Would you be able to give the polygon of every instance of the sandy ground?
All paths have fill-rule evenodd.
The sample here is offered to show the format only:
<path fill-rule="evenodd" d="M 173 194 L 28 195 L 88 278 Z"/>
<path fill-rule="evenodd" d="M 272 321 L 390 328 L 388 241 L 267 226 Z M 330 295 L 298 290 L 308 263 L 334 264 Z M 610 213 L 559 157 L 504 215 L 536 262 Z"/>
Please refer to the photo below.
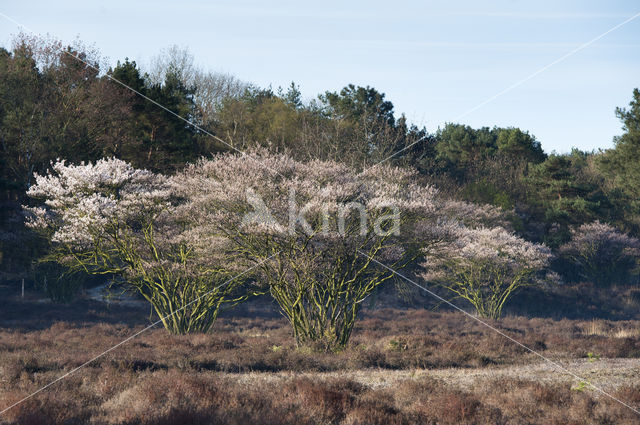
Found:
<path fill-rule="evenodd" d="M 640 385 L 640 359 L 603 359 L 597 360 L 581 359 L 573 360 L 553 360 L 566 370 L 545 361 L 527 365 L 497 367 L 488 367 L 475 369 L 399 370 L 369 370 L 303 373 L 287 372 L 268 373 L 256 372 L 227 375 L 249 385 L 256 380 L 267 380 L 274 381 L 291 379 L 295 377 L 306 377 L 323 380 L 335 378 L 347 378 L 373 388 L 384 388 L 402 380 L 413 379 L 418 380 L 424 377 L 440 379 L 450 385 L 464 389 L 481 389 L 486 381 L 504 377 L 537 381 L 545 383 L 567 383 L 578 389 L 582 381 L 588 382 L 604 390 L 611 390 L 623 385 Z"/>

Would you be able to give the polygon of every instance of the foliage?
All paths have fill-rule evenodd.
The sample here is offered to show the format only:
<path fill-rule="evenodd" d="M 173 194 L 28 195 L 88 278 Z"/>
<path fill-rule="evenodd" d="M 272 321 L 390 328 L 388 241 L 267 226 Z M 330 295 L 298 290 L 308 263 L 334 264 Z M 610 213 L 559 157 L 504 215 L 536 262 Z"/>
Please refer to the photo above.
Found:
<path fill-rule="evenodd" d="M 373 126 L 382 123 L 392 125 L 396 122 L 393 113 L 393 104 L 389 101 L 385 100 L 385 95 L 370 87 L 362 87 L 349 84 L 338 93 L 334 92 L 327 92 L 320 97 L 323 102 L 328 108 L 328 113 L 339 117 L 343 119 L 348 119 L 355 122 L 361 120 L 367 121 Z"/>
<path fill-rule="evenodd" d="M 538 163 L 544 160 L 546 156 L 542 150 L 540 143 L 528 133 L 516 128 L 492 128 L 484 127 L 477 130 L 465 125 L 455 124 L 448 124 L 443 128 L 438 130 L 436 137 L 436 144 L 437 158 L 458 175 L 464 174 L 464 170 L 483 160 L 498 157 L 505 157 L 512 161 L 521 161 Z"/>
<path fill-rule="evenodd" d="M 0 54 L 0 147 L 2 151 L 3 165 L 0 177 L 5 188 L 23 194 L 32 182 L 33 172 L 44 171 L 52 158 L 63 157 L 71 161 L 95 159 L 109 153 L 122 138 L 121 128 L 130 117 L 126 107 L 131 94 L 111 90 L 111 82 L 99 77 L 99 59 L 95 53 L 80 45 L 64 48 L 59 42 L 28 37 L 22 34 L 16 41 L 12 53 L 3 49 Z M 92 68 L 72 57 L 77 56 L 97 68 Z"/>
<path fill-rule="evenodd" d="M 599 169 L 606 177 L 608 186 L 616 195 L 616 201 L 624 213 L 624 223 L 628 228 L 632 228 L 637 235 L 640 228 L 640 117 L 640 90 L 636 87 L 633 91 L 633 96 L 628 108 L 616 108 L 616 114 L 623 124 L 623 134 L 614 138 L 615 149 L 606 150 L 597 157 Z"/>
<path fill-rule="evenodd" d="M 547 231 L 544 239 L 552 246 L 556 247 L 570 239 L 570 227 L 590 222 L 598 218 L 611 220 L 620 217 L 621 213 L 615 203 L 611 198 L 615 195 L 606 190 L 603 178 L 597 174 L 592 160 L 589 154 L 574 149 L 570 155 L 551 155 L 546 161 L 530 168 L 526 181 L 530 188 L 530 202 L 533 206 L 533 212 L 539 220 L 546 223 Z"/>
<path fill-rule="evenodd" d="M 485 179 L 480 179 L 466 185 L 464 189 L 464 197 L 473 201 L 478 202 L 495 205 L 507 210 L 514 208 L 514 203 L 509 194 L 504 190 L 498 187 L 492 182 Z"/>
<path fill-rule="evenodd" d="M 29 269 L 31 261 L 41 255 L 43 244 L 23 226 L 19 208 L 27 189 L 33 182 L 33 172 L 45 172 L 54 158 L 65 158 L 71 161 L 92 160 L 111 153 L 116 145 L 127 142 L 127 136 L 121 131 L 131 117 L 127 107 L 132 94 L 113 89 L 112 84 L 99 75 L 101 60 L 97 52 L 78 41 L 67 47 L 54 40 L 19 34 L 11 51 L 0 49 L 0 195 L 0 249 L 3 253 L 2 269 L 19 273 Z M 73 56 L 92 64 L 93 68 L 81 62 Z"/>
<path fill-rule="evenodd" d="M 402 151 L 403 154 L 397 161 L 411 153 L 402 150 L 420 140 L 425 139 L 426 131 L 413 126 L 408 125 L 405 116 L 395 119 L 393 103 L 385 99 L 385 94 L 369 86 L 363 87 L 349 84 L 339 92 L 326 92 L 318 96 L 323 113 L 328 117 L 337 136 L 341 138 L 343 145 L 337 150 L 341 152 L 346 148 L 355 149 L 347 157 L 347 161 L 343 161 L 355 166 L 372 165 L 385 160 L 390 156 Z"/>
<path fill-rule="evenodd" d="M 200 123 L 194 98 L 196 88 L 187 85 L 181 80 L 182 76 L 178 70 L 171 68 L 165 73 L 163 81 L 151 84 L 145 76 L 141 76 L 136 63 L 125 60 L 110 71 L 109 76 L 127 85 L 153 102 L 139 96 L 133 97 L 131 109 L 133 116 L 127 129 L 135 141 L 121 147 L 122 151 L 113 152 L 124 159 L 129 159 L 134 165 L 158 171 L 173 171 L 188 161 L 195 160 L 201 152 L 195 127 L 188 124 L 181 117 L 196 124 Z"/>
<path fill-rule="evenodd" d="M 393 115 L 393 105 L 388 101 L 384 101 L 384 95 L 369 87 L 365 88 L 349 85 L 339 93 L 325 93 L 316 101 L 303 103 L 298 86 L 293 83 L 285 92 L 281 89 L 276 93 L 269 88 L 248 87 L 242 96 L 229 97 L 221 104 L 212 128 L 235 148 L 242 150 L 257 146 L 267 147 L 273 151 L 285 152 L 299 160 L 319 159 L 339 161 L 357 168 L 377 163 L 427 135 L 425 130 L 408 125 L 404 116 L 396 120 Z M 398 160 L 404 160 L 409 154 L 414 155 L 417 148 L 403 154 Z"/>
<path fill-rule="evenodd" d="M 222 101 L 220 108 L 216 115 L 214 126 L 217 133 L 221 135 L 236 149 L 244 150 L 253 146 L 269 146 L 275 150 L 294 150 L 303 155 L 305 149 L 315 148 L 309 144 L 302 144 L 300 139 L 305 139 L 305 125 L 310 125 L 318 119 L 304 110 L 298 109 L 288 101 L 286 97 L 277 96 L 271 89 L 261 89 L 250 87 L 239 97 L 229 97 Z"/>
<path fill-rule="evenodd" d="M 637 272 L 638 261 L 640 260 L 640 240 L 623 233 L 608 224 L 596 221 L 591 223 L 582 225 L 572 231 L 571 239 L 559 248 L 560 255 L 574 265 L 578 276 L 604 286 L 624 282 L 633 273 Z"/>
<path fill-rule="evenodd" d="M 484 128 L 475 130 L 468 126 L 449 124 L 439 130 L 436 137 L 438 141 L 436 147 L 438 159 L 445 162 L 455 169 L 462 169 L 470 165 L 482 157 L 488 157 L 494 155 L 496 150 L 493 138 L 488 128 Z"/>
<path fill-rule="evenodd" d="M 423 266 L 425 270 L 423 277 L 428 281 L 435 283 L 452 293 L 454 297 L 466 300 L 473 306 L 480 317 L 498 319 L 507 301 L 519 288 L 540 282 L 540 274 L 547 266 L 552 255 L 549 249 L 544 246 L 525 241 L 502 228 L 477 228 L 461 227 L 453 243 L 441 244 L 428 254 Z"/>
<path fill-rule="evenodd" d="M 232 277 L 232 268 L 227 262 L 225 238 L 215 234 L 199 234 L 196 239 L 192 235 L 199 224 L 180 212 L 194 200 L 175 197 L 177 190 L 166 177 L 143 170 L 136 170 L 126 163 L 116 159 L 106 159 L 92 164 L 72 166 L 60 161 L 53 166 L 53 172 L 45 176 L 36 175 L 36 183 L 28 192 L 29 196 L 44 200 L 44 206 L 31 208 L 30 226 L 44 233 L 55 245 L 49 257 L 65 265 L 89 273 L 119 276 L 149 302 L 166 328 L 175 334 L 209 330 L 224 303 L 239 301 L 242 296 L 235 293 L 241 281 Z"/>

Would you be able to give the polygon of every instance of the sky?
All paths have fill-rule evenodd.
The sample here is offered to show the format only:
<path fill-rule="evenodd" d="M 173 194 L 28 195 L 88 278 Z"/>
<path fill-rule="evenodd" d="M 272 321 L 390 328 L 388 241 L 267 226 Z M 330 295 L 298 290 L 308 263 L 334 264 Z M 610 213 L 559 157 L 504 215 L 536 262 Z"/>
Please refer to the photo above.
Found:
<path fill-rule="evenodd" d="M 295 80 L 307 100 L 327 90 L 337 91 L 349 83 L 377 88 L 394 104 L 397 115 L 404 113 L 411 122 L 433 131 L 450 121 L 476 126 L 515 126 L 534 134 L 547 152 L 567 153 L 574 147 L 587 151 L 613 147 L 612 137 L 623 132 L 614 108 L 629 105 L 634 87 L 640 87 L 640 16 L 571 56 L 545 69 L 541 69 L 640 12 L 639 1 L 520 1 L 512 0 L 488 2 L 466 1 L 270 1 L 112 1 L 103 4 L 73 0 L 18 1 L 0 0 L 0 43 L 6 47 L 21 29 L 3 14 L 22 25 L 25 32 L 44 33 L 69 43 L 77 37 L 96 47 L 113 63 L 126 57 L 148 65 L 156 54 L 172 45 L 188 48 L 202 68 L 229 73 L 260 86 L 285 87 Z M 525 79 L 526 81 L 494 98 L 497 94 Z"/>

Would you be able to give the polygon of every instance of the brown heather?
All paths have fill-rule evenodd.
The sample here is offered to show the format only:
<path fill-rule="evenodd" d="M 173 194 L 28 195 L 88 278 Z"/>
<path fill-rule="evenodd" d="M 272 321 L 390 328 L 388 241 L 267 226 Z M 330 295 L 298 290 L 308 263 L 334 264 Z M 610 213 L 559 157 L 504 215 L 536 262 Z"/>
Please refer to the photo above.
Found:
<path fill-rule="evenodd" d="M 287 320 L 273 313 L 266 300 L 256 300 L 220 318 L 211 334 L 172 335 L 161 329 L 151 330 L 0 416 L 1 424 L 167 424 L 614 424 L 638 424 L 638 416 L 627 408 L 548 367 L 532 354 L 459 313 L 391 309 L 365 310 L 347 349 L 334 354 L 297 349 Z M 67 306 L 40 306 L 38 302 L 10 303 L 0 314 L 0 408 L 8 406 L 142 328 L 149 310 L 112 308 L 81 300 Z M 640 388 L 636 379 L 640 354 L 640 336 L 629 331 L 640 327 L 637 321 L 527 319 L 520 317 L 505 317 L 501 322 L 491 322 L 508 335 L 587 376 L 618 398 L 636 407 L 640 406 Z M 39 314 L 39 309 L 50 311 L 47 315 Z"/>

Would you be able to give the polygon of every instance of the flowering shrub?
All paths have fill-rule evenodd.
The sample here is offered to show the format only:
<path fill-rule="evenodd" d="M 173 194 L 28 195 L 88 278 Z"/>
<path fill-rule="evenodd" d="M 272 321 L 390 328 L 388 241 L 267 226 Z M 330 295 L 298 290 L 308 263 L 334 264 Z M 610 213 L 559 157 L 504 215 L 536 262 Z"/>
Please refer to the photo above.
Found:
<path fill-rule="evenodd" d="M 533 284 L 540 281 L 540 274 L 547 266 L 552 255 L 549 249 L 543 246 L 526 241 L 499 227 L 491 228 L 472 228 L 461 226 L 452 242 L 438 245 L 427 256 L 423 266 L 425 270 L 423 277 L 429 281 L 433 282 L 453 293 L 456 298 L 464 299 L 473 305 L 479 316 L 496 319 L 500 317 L 504 306 L 511 295 L 520 287 Z"/>
<path fill-rule="evenodd" d="M 167 329 L 175 333 L 184 333 L 209 330 L 223 303 L 238 300 L 235 293 L 240 281 L 224 282 L 232 276 L 226 254 L 224 237 L 214 234 L 199 234 L 196 239 L 192 235 L 196 224 L 181 212 L 191 200 L 176 197 L 176 188 L 168 178 L 148 171 L 134 169 L 125 162 L 115 159 L 104 159 L 92 164 L 68 165 L 63 162 L 55 163 L 52 174 L 36 177 L 36 183 L 28 192 L 29 196 L 44 200 L 44 206 L 28 209 L 31 213 L 28 225 L 46 234 L 55 245 L 51 256 L 60 263 L 96 274 L 116 275 L 149 301 Z"/>
<path fill-rule="evenodd" d="M 609 285 L 623 280 L 636 270 L 640 256 L 640 240 L 620 232 L 610 225 L 597 221 L 592 223 L 583 225 L 573 230 L 571 240 L 559 248 L 560 256 L 568 260 L 575 266 L 580 277 L 585 278 L 602 285 Z"/>

